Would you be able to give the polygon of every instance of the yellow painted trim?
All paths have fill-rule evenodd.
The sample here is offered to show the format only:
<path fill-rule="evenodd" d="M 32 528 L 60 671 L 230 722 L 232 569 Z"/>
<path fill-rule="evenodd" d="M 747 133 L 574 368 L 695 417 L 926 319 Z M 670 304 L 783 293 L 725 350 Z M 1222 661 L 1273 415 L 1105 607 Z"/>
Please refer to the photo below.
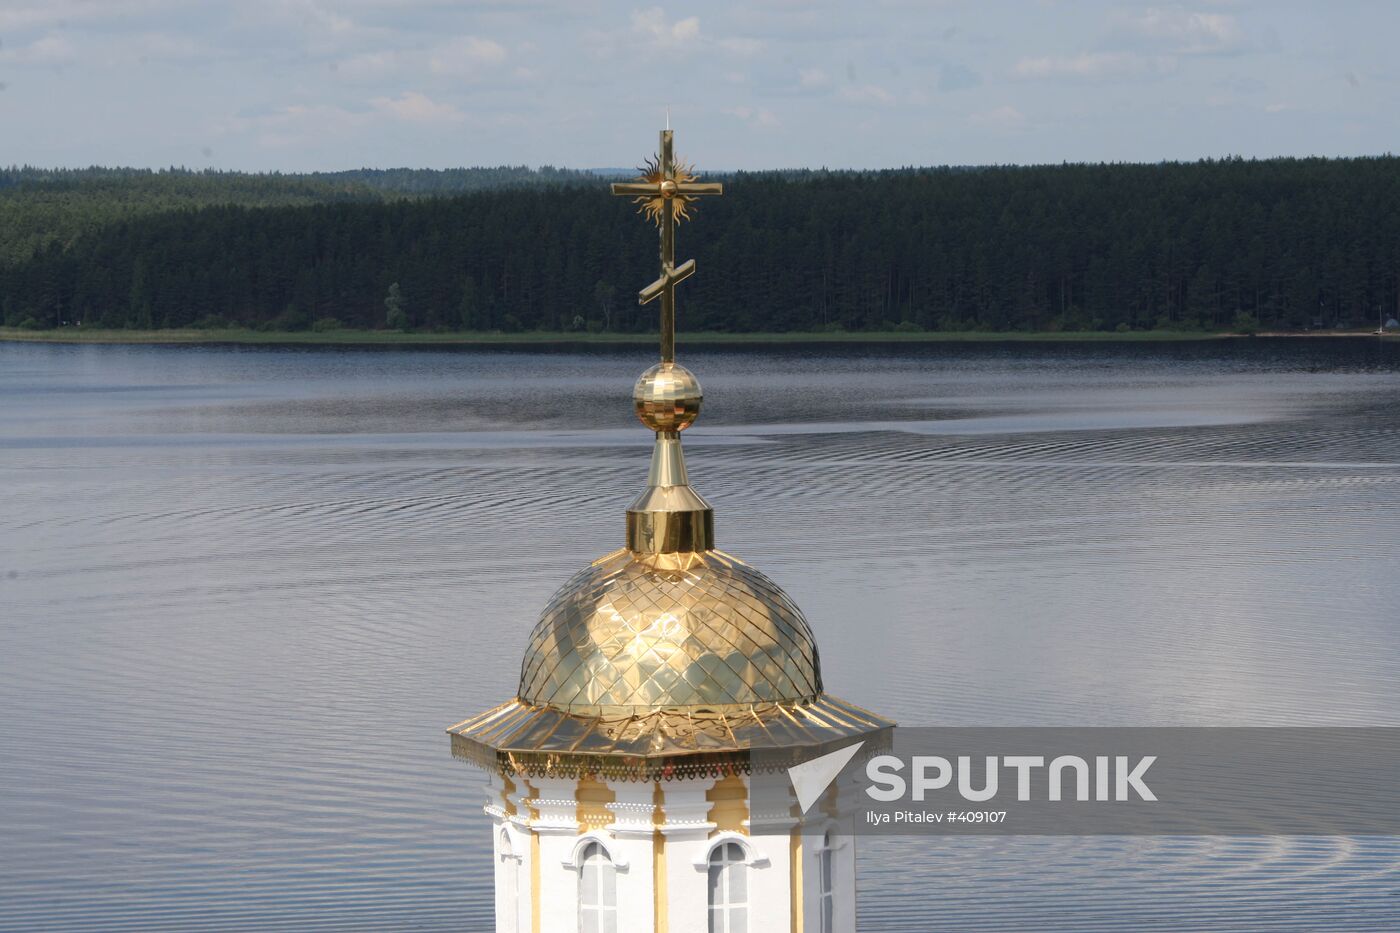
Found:
<path fill-rule="evenodd" d="M 606 805 L 615 802 L 616 794 L 606 783 L 591 775 L 582 775 L 579 779 L 575 794 L 576 808 L 576 817 L 580 834 L 603 828 L 613 822 L 614 816 Z"/>
<path fill-rule="evenodd" d="M 664 801 L 664 791 L 659 781 L 654 784 L 653 801 L 653 823 L 654 827 L 653 844 L 654 933 L 668 933 L 669 927 L 668 894 L 666 853 L 664 836 L 659 827 L 665 824 Z"/>
<path fill-rule="evenodd" d="M 706 793 L 706 797 L 711 803 L 706 820 L 715 824 L 715 829 L 711 831 L 710 836 L 726 831 L 748 834 L 747 822 L 749 817 L 748 789 L 742 776 L 738 774 L 732 774 L 718 780 Z"/>
<path fill-rule="evenodd" d="M 530 822 L 531 844 L 531 927 L 532 933 L 541 933 L 542 923 L 541 890 L 541 862 L 539 837 L 535 829 L 535 825 L 539 818 L 539 810 L 532 805 L 528 806 Z M 538 789 L 525 780 L 524 783 L 529 800 L 533 801 L 537 799 L 539 794 Z"/>
<path fill-rule="evenodd" d="M 794 827 L 790 834 L 790 886 L 791 908 L 791 933 L 804 933 L 803 898 L 803 851 L 800 827 Z"/>
<path fill-rule="evenodd" d="M 515 816 L 517 812 L 515 803 L 513 797 L 516 791 L 516 787 L 514 783 L 507 774 L 502 773 L 504 804 L 504 812 L 509 816 Z"/>
<path fill-rule="evenodd" d="M 541 893 L 540 846 L 539 836 L 532 829 L 531 836 L 531 909 L 532 913 L 531 922 L 532 933 L 541 933 L 542 921 Z"/>

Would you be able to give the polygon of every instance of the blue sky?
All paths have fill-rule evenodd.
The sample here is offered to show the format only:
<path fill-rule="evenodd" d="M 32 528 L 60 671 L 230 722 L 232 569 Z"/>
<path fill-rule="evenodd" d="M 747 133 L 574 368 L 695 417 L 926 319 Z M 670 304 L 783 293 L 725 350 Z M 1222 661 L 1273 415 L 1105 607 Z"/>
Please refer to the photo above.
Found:
<path fill-rule="evenodd" d="M 1122 2 L 952 2 L 753 0 L 681 4 L 641 2 L 409 2 L 405 0 L 241 0 L 235 3 L 155 0 L 0 0 L 0 164 L 186 166 L 253 170 L 496 164 L 632 166 L 649 150 L 669 104 L 681 154 L 713 169 L 1161 160 L 1224 156 L 1380 154 L 1396 148 L 1400 98 L 1400 4 L 1377 2 L 1203 2 L 1184 5 Z"/>

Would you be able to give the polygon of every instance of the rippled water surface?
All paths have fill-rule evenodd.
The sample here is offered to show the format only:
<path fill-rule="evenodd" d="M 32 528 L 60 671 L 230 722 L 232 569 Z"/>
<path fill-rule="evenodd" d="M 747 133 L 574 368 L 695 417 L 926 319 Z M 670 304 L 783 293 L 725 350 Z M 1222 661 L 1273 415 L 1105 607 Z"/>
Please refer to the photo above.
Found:
<path fill-rule="evenodd" d="M 629 415 L 630 382 L 650 362 L 647 349 L 436 351 L 0 346 L 0 929 L 298 928 L 483 930 L 490 926 L 489 837 L 477 773 L 450 757 L 444 727 L 512 695 L 526 633 L 553 590 L 575 569 L 620 544 L 623 509 L 644 480 L 649 439 Z M 809 613 L 832 692 L 911 725 L 1400 724 L 1400 342 L 1259 339 L 1191 344 L 882 346 L 687 351 L 706 388 L 706 411 L 687 441 L 692 479 L 716 506 L 719 543 L 774 576 Z M 1386 838 L 1030 838 L 861 839 L 862 930 L 1398 929 L 1400 924 L 1400 841 Z"/>

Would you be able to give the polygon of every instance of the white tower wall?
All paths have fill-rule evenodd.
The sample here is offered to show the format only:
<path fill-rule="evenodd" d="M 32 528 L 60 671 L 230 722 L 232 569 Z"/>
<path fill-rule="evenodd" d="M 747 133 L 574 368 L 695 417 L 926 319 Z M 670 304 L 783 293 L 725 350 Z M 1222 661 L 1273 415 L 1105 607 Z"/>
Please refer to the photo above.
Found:
<path fill-rule="evenodd" d="M 705 777 L 656 782 L 553 778 L 505 778 L 497 773 L 488 788 L 486 811 L 493 819 L 497 933 L 580 933 L 580 861 L 591 843 L 601 846 L 612 866 L 616 885 L 616 933 L 707 933 L 710 929 L 710 858 L 716 849 L 732 842 L 742 850 L 745 896 L 744 929 L 749 933 L 850 933 L 855 930 L 854 839 L 836 834 L 837 822 L 817 807 L 804 823 L 790 817 L 766 818 L 756 827 L 750 818 L 747 782 L 741 777 Z M 822 852 L 831 841 L 831 926 L 823 925 Z"/>

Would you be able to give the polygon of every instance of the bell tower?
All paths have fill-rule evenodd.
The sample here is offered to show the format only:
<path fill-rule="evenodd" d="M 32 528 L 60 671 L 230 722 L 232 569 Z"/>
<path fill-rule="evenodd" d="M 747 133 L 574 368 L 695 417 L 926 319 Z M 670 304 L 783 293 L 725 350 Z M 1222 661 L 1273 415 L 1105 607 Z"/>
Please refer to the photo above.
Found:
<path fill-rule="evenodd" d="M 638 294 L 642 304 L 661 299 L 661 359 L 636 382 L 632 401 L 639 419 L 655 436 L 646 487 L 626 511 L 625 546 L 580 570 L 558 590 L 529 635 L 516 697 L 449 728 L 453 753 L 489 772 L 486 811 L 493 821 L 497 933 L 848 933 L 856 928 L 854 845 L 836 817 L 836 788 L 811 807 L 754 795 L 755 769 L 807 760 L 841 748 L 887 737 L 893 723 L 824 692 L 816 643 L 803 613 L 773 580 L 716 546 L 713 508 L 690 486 L 680 436 L 698 417 L 703 397 L 698 379 L 675 361 L 675 286 L 695 271 L 695 261 L 674 264 L 675 230 L 699 197 L 722 194 L 720 184 L 700 184 L 691 169 L 674 158 L 670 129 L 662 131 L 660 152 L 635 182 L 612 185 L 614 194 L 632 197 L 660 231 L 660 276 Z"/>

